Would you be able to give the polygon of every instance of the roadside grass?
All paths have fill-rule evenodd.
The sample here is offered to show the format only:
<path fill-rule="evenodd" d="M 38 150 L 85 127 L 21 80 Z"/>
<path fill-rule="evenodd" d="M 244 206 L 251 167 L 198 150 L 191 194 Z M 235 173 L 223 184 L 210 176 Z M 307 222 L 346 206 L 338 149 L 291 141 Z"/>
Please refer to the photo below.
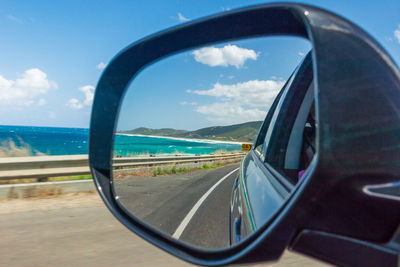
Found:
<path fill-rule="evenodd" d="M 166 175 L 176 174 L 180 174 L 187 173 L 199 170 L 205 170 L 218 168 L 223 166 L 223 164 L 219 162 L 215 164 L 203 164 L 202 166 L 198 167 L 182 167 L 178 168 L 175 166 L 170 167 L 166 168 L 156 167 L 158 168 L 153 171 L 153 176 Z"/>
<path fill-rule="evenodd" d="M 202 169 L 206 169 L 204 170 L 210 169 L 214 169 L 222 166 L 222 164 L 220 163 L 215 164 L 211 165 L 207 164 L 202 164 L 204 165 L 200 168 Z"/>
<path fill-rule="evenodd" d="M 114 151 L 114 155 L 116 158 L 135 157 L 155 157 L 174 156 L 190 156 L 194 154 L 187 154 L 176 149 L 173 152 L 169 153 L 164 153 L 158 152 L 152 153 L 148 152 L 134 153 L 129 153 L 123 156 Z"/>
<path fill-rule="evenodd" d="M 58 181 L 75 180 L 83 180 L 92 179 L 92 175 L 90 174 L 86 174 L 88 175 L 82 175 L 70 176 L 54 177 L 49 178 L 48 181 Z"/>
<path fill-rule="evenodd" d="M 114 152 L 114 156 L 117 158 L 126 157 L 154 157 L 173 156 L 191 156 L 195 154 L 187 153 L 183 152 L 176 149 L 171 153 L 159 153 L 161 152 L 155 153 L 146 152 L 138 153 L 129 153 L 123 156 L 119 155 L 117 151 Z M 230 151 L 225 149 L 219 149 L 212 152 L 208 155 L 222 155 L 232 153 L 236 153 L 243 152 L 239 149 Z M 208 154 L 204 154 L 202 155 L 206 155 Z"/>
<path fill-rule="evenodd" d="M 34 149 L 28 144 L 24 142 L 21 138 L 17 137 L 18 139 L 19 145 L 16 144 L 11 138 L 1 142 L 0 145 L 0 157 L 15 157 L 34 156 L 44 155 L 46 154 L 40 152 L 40 151 Z"/>

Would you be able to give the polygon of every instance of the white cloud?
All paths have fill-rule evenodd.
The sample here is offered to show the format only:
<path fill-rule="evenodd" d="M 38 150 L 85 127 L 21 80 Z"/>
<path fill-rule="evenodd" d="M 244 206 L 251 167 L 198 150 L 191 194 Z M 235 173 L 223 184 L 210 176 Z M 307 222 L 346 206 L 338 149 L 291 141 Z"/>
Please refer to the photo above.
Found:
<path fill-rule="evenodd" d="M 397 41 L 400 45 L 400 25 L 398 25 L 398 28 L 394 31 L 394 35 L 397 40 Z"/>
<path fill-rule="evenodd" d="M 94 86 L 90 85 L 86 85 L 79 88 L 80 91 L 84 93 L 85 97 L 86 98 L 82 101 L 81 101 L 76 98 L 72 98 L 67 101 L 66 106 L 75 109 L 81 109 L 86 106 L 91 106 L 94 96 L 94 90 L 95 90 Z"/>
<path fill-rule="evenodd" d="M 47 74 L 40 70 L 41 69 L 33 68 L 35 69 L 30 69 L 25 71 L 21 76 L 21 78 L 16 79 L 15 83 L 16 87 L 26 88 L 28 87 L 35 88 L 39 92 L 43 93 L 48 91 L 51 87 L 55 88 L 58 86 L 53 82 L 48 80 L 47 78 Z"/>
<path fill-rule="evenodd" d="M 256 60 L 259 55 L 253 50 L 239 47 L 235 45 L 227 45 L 221 48 L 213 47 L 206 47 L 196 50 L 192 53 L 196 61 L 213 67 L 218 66 L 234 66 L 237 68 L 241 68 L 247 59 Z"/>
<path fill-rule="evenodd" d="M 94 96 L 94 90 L 95 90 L 94 86 L 90 85 L 86 85 L 79 88 L 80 92 L 81 90 L 85 95 L 85 100 L 83 102 L 84 105 L 89 106 L 92 104 Z"/>
<path fill-rule="evenodd" d="M 77 99 L 76 98 L 72 98 L 67 101 L 66 106 L 67 106 L 74 109 L 81 109 L 83 108 L 83 104 Z"/>
<path fill-rule="evenodd" d="M 0 104 L 2 105 L 25 106 L 29 106 L 33 104 L 37 98 L 45 94 L 49 91 L 58 87 L 56 83 L 53 81 L 48 80 L 46 73 L 41 70 L 37 68 L 33 68 L 27 70 L 22 74 L 15 80 L 9 80 L 0 75 Z"/>
<path fill-rule="evenodd" d="M 263 120 L 266 114 L 266 110 L 255 108 L 246 108 L 239 103 L 233 102 L 225 102 L 221 103 L 217 102 L 212 104 L 200 106 L 195 110 L 202 114 L 206 115 L 207 120 L 223 125 L 236 124 L 250 121 Z"/>
<path fill-rule="evenodd" d="M 106 63 L 102 62 L 100 62 L 100 63 L 96 65 L 96 68 L 102 70 L 100 69 L 104 69 L 107 65 Z"/>
<path fill-rule="evenodd" d="M 178 19 L 180 22 L 184 22 L 189 21 L 189 19 L 185 17 L 184 16 L 182 13 L 178 13 Z"/>
<path fill-rule="evenodd" d="M 214 84 L 212 88 L 208 90 L 197 90 L 193 91 L 189 90 L 187 92 L 199 95 L 215 97 L 217 102 L 210 104 L 202 105 L 197 107 L 196 111 L 207 116 L 207 120 L 214 122 L 227 125 L 228 124 L 238 123 L 257 120 L 263 120 L 268 110 L 279 91 L 283 86 L 286 81 L 280 80 L 252 80 L 246 82 L 228 85 L 224 85 L 219 83 Z"/>
<path fill-rule="evenodd" d="M 306 54 L 303 52 L 298 52 L 299 57 L 300 56 L 304 56 Z"/>
<path fill-rule="evenodd" d="M 7 16 L 8 19 L 14 22 L 21 24 L 23 24 L 23 21 L 14 16 L 10 14 Z"/>
<path fill-rule="evenodd" d="M 179 103 L 182 105 L 193 105 L 191 106 L 196 105 L 198 104 L 195 102 L 188 102 L 184 101 Z"/>
<path fill-rule="evenodd" d="M 198 90 L 192 91 L 188 90 L 187 92 L 199 95 L 203 95 L 212 96 L 229 101 L 233 101 L 241 103 L 246 105 L 253 106 L 263 106 L 267 105 L 272 102 L 279 90 L 284 85 L 285 81 L 279 80 L 251 80 L 246 82 L 228 85 L 221 84 L 216 82 L 211 89 L 207 90 Z"/>
<path fill-rule="evenodd" d="M 42 98 L 40 98 L 37 103 L 38 106 L 44 106 L 46 104 L 46 100 Z"/>

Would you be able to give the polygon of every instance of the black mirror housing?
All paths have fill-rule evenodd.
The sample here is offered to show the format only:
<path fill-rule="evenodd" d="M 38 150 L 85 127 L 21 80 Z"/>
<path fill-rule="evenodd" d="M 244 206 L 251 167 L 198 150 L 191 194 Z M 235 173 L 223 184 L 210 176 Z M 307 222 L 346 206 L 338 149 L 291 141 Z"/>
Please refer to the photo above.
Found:
<path fill-rule="evenodd" d="M 115 217 L 131 230 L 155 245 L 187 261 L 202 265 L 217 265 L 235 262 L 252 262 L 278 259 L 286 247 L 340 265 L 369 265 L 376 263 L 387 266 L 397 266 L 400 249 L 400 200 L 398 186 L 400 174 L 400 71 L 391 58 L 375 40 L 354 24 L 336 15 L 312 6 L 297 4 L 267 4 L 235 10 L 187 23 L 151 36 L 137 42 L 124 49 L 108 64 L 97 85 L 92 110 L 89 151 L 90 165 L 96 186 L 105 203 Z M 111 186 L 111 163 L 113 135 L 122 97 L 130 81 L 146 66 L 164 57 L 192 48 L 229 40 L 271 35 L 285 35 L 298 36 L 309 39 L 313 43 L 312 57 L 315 86 L 315 98 L 317 129 L 317 152 L 311 164 L 311 170 L 294 190 L 285 204 L 271 221 L 244 241 L 230 248 L 212 251 L 190 247 L 161 233 L 153 231 L 140 221 L 133 218 L 117 204 Z M 394 190 L 370 191 L 371 186 L 375 188 L 390 188 Z"/>

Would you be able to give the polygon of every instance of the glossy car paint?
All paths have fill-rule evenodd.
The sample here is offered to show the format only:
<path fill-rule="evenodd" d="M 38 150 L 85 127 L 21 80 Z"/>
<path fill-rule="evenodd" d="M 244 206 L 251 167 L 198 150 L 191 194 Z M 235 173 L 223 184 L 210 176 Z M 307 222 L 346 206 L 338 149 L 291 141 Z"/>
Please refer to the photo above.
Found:
<path fill-rule="evenodd" d="M 231 204 L 231 223 L 230 227 L 231 239 L 231 245 L 237 243 L 251 234 L 272 218 L 272 217 L 279 209 L 283 205 L 286 195 L 279 194 L 280 192 L 267 177 L 272 176 L 262 164 L 253 150 L 242 160 L 240 174 L 238 178 L 238 186 L 233 188 Z M 235 224 L 238 220 L 241 224 L 239 233 Z"/>
<path fill-rule="evenodd" d="M 90 165 L 96 186 L 107 207 L 128 228 L 155 245 L 183 259 L 196 264 L 215 265 L 236 262 L 254 262 L 277 259 L 287 247 L 338 265 L 359 265 L 366 266 L 377 262 L 384 266 L 397 266 L 400 247 L 400 202 L 394 199 L 364 193 L 364 187 L 396 183 L 400 176 L 400 72 L 391 58 L 375 40 L 354 24 L 334 14 L 311 6 L 296 4 L 268 4 L 236 10 L 191 22 L 157 34 L 133 44 L 119 53 L 108 65 L 101 77 L 96 89 L 92 110 L 89 153 Z M 307 38 L 313 43 L 313 68 L 315 83 L 317 134 L 317 152 L 309 171 L 269 222 L 238 244 L 230 248 L 219 250 L 204 250 L 189 246 L 169 237 L 134 218 L 115 201 L 110 170 L 114 129 L 119 108 L 125 89 L 133 77 L 144 67 L 163 57 L 185 50 L 222 41 L 268 35 L 289 35 Z"/>

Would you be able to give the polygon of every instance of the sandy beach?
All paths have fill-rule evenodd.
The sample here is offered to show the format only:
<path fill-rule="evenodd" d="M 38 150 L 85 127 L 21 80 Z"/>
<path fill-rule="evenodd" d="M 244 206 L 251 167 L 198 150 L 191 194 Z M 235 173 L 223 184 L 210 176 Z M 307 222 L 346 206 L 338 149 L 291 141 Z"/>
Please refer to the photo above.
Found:
<path fill-rule="evenodd" d="M 192 142 L 209 143 L 221 143 L 232 144 L 236 144 L 240 145 L 244 143 L 249 143 L 247 142 L 228 141 L 223 141 L 207 139 L 184 138 L 174 137 L 161 136 L 151 135 L 132 134 L 123 133 L 115 133 L 119 135 L 132 136 L 145 137 L 160 138 L 176 140 L 188 141 Z"/>

